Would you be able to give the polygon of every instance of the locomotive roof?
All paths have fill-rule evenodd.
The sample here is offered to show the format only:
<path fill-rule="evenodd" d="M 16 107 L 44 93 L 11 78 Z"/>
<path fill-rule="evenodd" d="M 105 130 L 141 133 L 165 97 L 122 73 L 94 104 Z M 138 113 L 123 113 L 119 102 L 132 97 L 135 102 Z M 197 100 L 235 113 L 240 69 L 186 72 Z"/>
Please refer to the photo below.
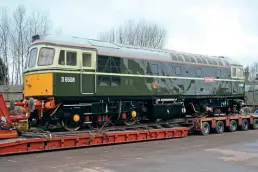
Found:
<path fill-rule="evenodd" d="M 56 44 L 73 46 L 86 47 L 93 48 L 97 50 L 99 55 L 106 55 L 122 57 L 129 57 L 145 59 L 153 60 L 172 61 L 178 61 L 192 63 L 196 63 L 213 65 L 224 66 L 243 66 L 238 62 L 231 58 L 220 56 L 212 56 L 197 54 L 188 53 L 171 50 L 162 49 L 148 48 L 142 47 L 123 44 L 113 43 L 97 40 L 84 38 L 72 37 L 68 38 L 50 35 L 36 35 L 32 38 L 34 43 L 38 43 L 43 42 Z"/>

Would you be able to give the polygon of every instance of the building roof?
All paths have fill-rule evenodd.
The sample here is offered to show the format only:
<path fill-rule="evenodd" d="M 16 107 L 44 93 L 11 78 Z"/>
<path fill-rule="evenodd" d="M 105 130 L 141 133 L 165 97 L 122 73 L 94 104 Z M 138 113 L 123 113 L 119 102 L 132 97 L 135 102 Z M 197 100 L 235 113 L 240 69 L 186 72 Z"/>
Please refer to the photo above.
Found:
<path fill-rule="evenodd" d="M 93 48 L 97 50 L 98 54 L 102 55 L 106 55 L 122 57 L 128 57 L 146 59 L 153 60 L 172 61 L 176 61 L 192 63 L 203 64 L 222 66 L 242 66 L 240 63 L 228 57 L 218 56 L 211 56 L 198 54 L 194 54 L 182 52 L 171 50 L 148 48 L 136 46 L 107 42 L 103 41 L 84 38 L 72 37 L 69 38 L 50 35 L 36 35 L 32 38 L 34 43 L 43 42 L 50 42 L 55 44 L 59 44 L 72 46 L 76 46 Z"/>

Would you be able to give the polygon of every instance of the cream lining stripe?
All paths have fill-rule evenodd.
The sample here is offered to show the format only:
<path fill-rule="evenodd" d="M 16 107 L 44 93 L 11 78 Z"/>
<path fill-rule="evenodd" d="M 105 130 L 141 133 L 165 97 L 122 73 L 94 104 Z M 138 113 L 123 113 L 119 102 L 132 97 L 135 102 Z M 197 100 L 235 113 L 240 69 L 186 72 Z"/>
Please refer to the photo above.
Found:
<path fill-rule="evenodd" d="M 41 73 L 50 73 L 48 72 L 55 73 L 65 73 L 70 74 L 68 73 L 75 74 L 92 74 L 101 75 L 116 76 L 133 77 L 150 78 L 154 78 L 171 79 L 179 79 L 196 80 L 203 80 L 206 78 L 204 77 L 189 77 L 171 76 L 166 76 L 150 75 L 146 75 L 128 74 L 110 73 L 97 72 L 75 71 L 69 71 L 69 73 L 66 71 L 59 71 L 47 70 L 43 70 L 45 71 L 41 71 L 29 72 L 24 75 L 27 75 Z M 227 79 L 218 79 L 214 78 L 215 81 L 224 81 L 241 82 L 245 82 L 245 80 L 241 80 Z M 207 78 L 209 78 L 208 76 Z"/>

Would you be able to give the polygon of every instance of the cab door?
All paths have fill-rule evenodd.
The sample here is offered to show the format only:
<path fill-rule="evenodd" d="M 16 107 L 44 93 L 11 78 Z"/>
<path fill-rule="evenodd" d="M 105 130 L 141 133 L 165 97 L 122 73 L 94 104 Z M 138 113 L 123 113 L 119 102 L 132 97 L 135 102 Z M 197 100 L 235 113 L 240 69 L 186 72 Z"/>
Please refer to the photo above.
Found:
<path fill-rule="evenodd" d="M 80 52 L 80 57 L 79 55 L 80 61 L 80 88 L 81 94 L 87 95 L 88 94 L 95 94 L 97 90 L 96 89 L 96 51 L 92 50 L 83 50 L 83 48 Z"/>

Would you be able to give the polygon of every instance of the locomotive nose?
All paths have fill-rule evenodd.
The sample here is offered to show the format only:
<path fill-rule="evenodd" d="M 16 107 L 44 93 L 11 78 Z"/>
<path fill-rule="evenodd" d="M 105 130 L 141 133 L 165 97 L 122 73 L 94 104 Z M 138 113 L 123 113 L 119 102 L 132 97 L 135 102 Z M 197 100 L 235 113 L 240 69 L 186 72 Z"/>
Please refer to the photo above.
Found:
<path fill-rule="evenodd" d="M 53 74 L 51 73 L 43 73 L 41 74 L 28 74 L 24 76 L 24 84 L 23 82 L 24 88 L 24 95 L 25 97 L 38 96 L 49 96 L 53 95 Z"/>

